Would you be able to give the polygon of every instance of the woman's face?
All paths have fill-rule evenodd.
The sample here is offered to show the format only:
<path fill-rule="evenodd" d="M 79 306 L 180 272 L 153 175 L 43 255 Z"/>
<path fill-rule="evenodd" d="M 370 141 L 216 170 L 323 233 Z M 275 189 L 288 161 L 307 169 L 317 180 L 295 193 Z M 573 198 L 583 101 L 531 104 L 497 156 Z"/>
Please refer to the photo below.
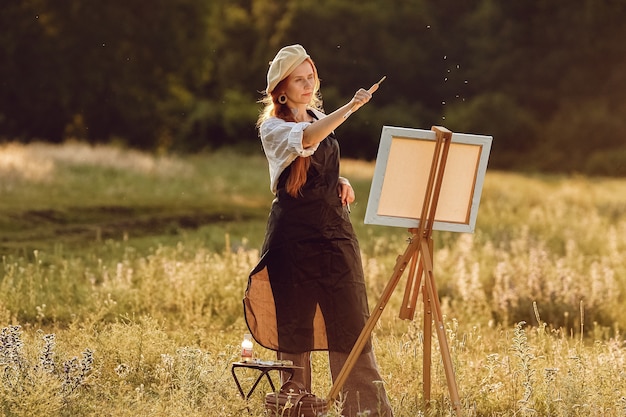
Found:
<path fill-rule="evenodd" d="M 309 61 L 305 61 L 297 67 L 286 79 L 285 90 L 285 94 L 288 100 L 288 105 L 294 106 L 303 105 L 308 105 L 312 98 L 316 81 L 313 67 Z"/>

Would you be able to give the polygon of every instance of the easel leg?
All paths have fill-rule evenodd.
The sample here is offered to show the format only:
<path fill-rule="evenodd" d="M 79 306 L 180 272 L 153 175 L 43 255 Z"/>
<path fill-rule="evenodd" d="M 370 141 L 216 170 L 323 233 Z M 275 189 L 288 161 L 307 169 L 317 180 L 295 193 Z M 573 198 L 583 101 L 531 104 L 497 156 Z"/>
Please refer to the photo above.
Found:
<path fill-rule="evenodd" d="M 406 320 L 413 320 L 418 296 L 421 288 L 424 309 L 423 326 L 423 380 L 424 402 L 427 408 L 431 398 L 431 375 L 432 341 L 432 308 L 430 300 L 430 296 L 426 288 L 426 283 L 422 282 L 422 278 L 424 270 L 423 263 L 420 258 L 422 252 L 419 251 L 412 256 L 402 305 L 400 311 L 399 318 Z M 429 241 L 429 253 L 431 257 L 430 262 L 432 265 L 433 245 L 432 237 Z"/>
<path fill-rule="evenodd" d="M 431 399 L 431 359 L 432 351 L 431 347 L 432 343 L 432 312 L 430 300 L 424 284 L 423 292 L 424 302 L 424 321 L 423 325 L 424 327 L 423 332 L 424 336 L 423 359 L 423 382 L 424 400 L 427 407 L 428 407 Z"/>
<path fill-rule="evenodd" d="M 413 320 L 415 312 L 415 309 L 421 285 L 421 280 L 423 273 L 423 266 L 419 259 L 421 253 L 417 252 L 412 256 L 403 300 L 399 314 L 399 318 L 406 320 Z"/>
<path fill-rule="evenodd" d="M 434 313 L 434 319 L 444 366 L 445 373 L 450 395 L 451 401 L 457 415 L 461 416 L 460 399 L 456 382 L 450 354 L 439 300 L 435 285 L 431 252 L 429 252 L 429 244 L 426 240 L 422 240 L 421 245 L 421 249 L 423 253 L 428 253 L 428 256 L 422 256 L 425 272 L 425 287 L 426 291 L 424 293 L 427 297 Z M 426 345 L 426 333 L 425 335 L 425 347 Z"/>
<path fill-rule="evenodd" d="M 429 407 L 431 398 L 431 369 L 432 347 L 432 308 L 429 293 L 426 288 L 426 282 L 423 282 L 422 295 L 424 307 L 423 328 L 423 378 L 423 388 L 424 400 L 426 407 Z"/>

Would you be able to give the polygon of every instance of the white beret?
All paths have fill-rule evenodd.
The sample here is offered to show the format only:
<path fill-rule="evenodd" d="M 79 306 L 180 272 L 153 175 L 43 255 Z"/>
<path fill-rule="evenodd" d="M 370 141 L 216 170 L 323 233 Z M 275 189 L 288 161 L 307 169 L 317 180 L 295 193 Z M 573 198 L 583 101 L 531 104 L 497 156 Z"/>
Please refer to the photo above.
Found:
<path fill-rule="evenodd" d="M 295 69 L 300 64 L 310 57 L 302 46 L 298 44 L 294 44 L 282 48 L 271 62 L 267 75 L 267 83 L 266 94 L 270 94 L 281 81 L 289 76 Z"/>

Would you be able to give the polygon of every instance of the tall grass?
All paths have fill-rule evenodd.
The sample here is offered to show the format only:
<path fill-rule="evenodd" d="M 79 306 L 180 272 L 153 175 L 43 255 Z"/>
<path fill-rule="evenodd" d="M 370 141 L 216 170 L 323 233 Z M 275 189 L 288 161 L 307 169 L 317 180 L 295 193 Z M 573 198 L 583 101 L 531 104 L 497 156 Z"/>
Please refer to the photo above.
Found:
<path fill-rule="evenodd" d="M 179 224 L 163 234 L 135 236 L 132 229 L 115 237 L 98 239 L 95 233 L 70 244 L 29 239 L 29 249 L 6 243 L 0 274 L 0 408 L 6 416 L 222 416 L 263 415 L 262 396 L 270 388 L 265 382 L 247 403 L 240 398 L 229 370 L 236 358 L 245 328 L 241 302 L 248 272 L 256 262 L 269 202 L 264 158 L 225 153 L 171 158 L 161 165 L 162 158 L 114 148 L 71 144 L 62 146 L 6 145 L 0 148 L 0 172 L 9 173 L 0 178 L 0 217 L 13 237 L 22 238 L 26 232 L 10 228 L 10 219 L 35 207 L 40 210 L 67 211 L 70 222 L 73 207 L 125 206 L 137 209 L 140 216 L 158 216 L 145 205 L 172 213 L 200 208 L 216 215 L 217 222 L 189 230 Z M 621 255 L 626 248 L 626 184 L 620 180 L 526 176 L 488 171 L 475 234 L 435 233 L 435 273 L 464 414 L 470 416 L 626 416 L 626 358 L 622 333 L 625 317 L 621 310 L 626 276 Z M 432 398 L 427 408 L 422 393 L 423 313 L 420 307 L 413 322 L 397 319 L 404 286 L 401 282 L 373 332 L 373 345 L 396 416 L 453 415 L 436 335 L 433 339 Z M 357 189 L 358 201 L 352 215 L 361 245 L 371 305 L 376 302 L 389 278 L 398 254 L 405 250 L 407 231 L 361 224 L 374 164 L 346 160 L 344 171 Z M 314 354 L 314 392 L 323 396 L 330 390 L 324 353 Z M 256 217 L 239 221 L 218 219 L 239 204 L 247 207 Z M 267 360 L 274 354 L 255 345 L 255 354 Z M 23 154 L 22 162 L 6 163 L 17 149 Z M 244 386 L 252 384 L 255 374 L 241 375 Z M 102 214 L 84 221 L 104 222 Z M 50 169 L 46 175 L 36 174 L 38 169 Z M 125 199 L 110 199 L 121 192 Z"/>

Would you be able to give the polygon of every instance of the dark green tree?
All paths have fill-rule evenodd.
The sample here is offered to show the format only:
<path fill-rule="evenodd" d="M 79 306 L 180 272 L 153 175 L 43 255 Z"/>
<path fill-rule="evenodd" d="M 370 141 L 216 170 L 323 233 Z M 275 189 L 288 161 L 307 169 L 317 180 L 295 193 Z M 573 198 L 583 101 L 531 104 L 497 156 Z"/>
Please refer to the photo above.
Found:
<path fill-rule="evenodd" d="M 0 126 L 2 135 L 7 137 L 38 138 L 59 141 L 68 136 L 96 141 L 120 138 L 135 146 L 152 147 L 168 144 L 196 89 L 203 81 L 207 47 L 207 2 L 196 0 L 158 0 L 148 3 L 137 0 L 88 3 L 76 0 L 60 0 L 52 2 L 37 0 L 8 0 L 3 6 L 3 37 L 0 45 L 3 61 L 11 64 L 3 68 Z"/>
<path fill-rule="evenodd" d="M 302 0 L 291 2 L 268 0 L 161 0 L 146 3 L 139 0 L 113 1 L 89 4 L 76 0 L 5 0 L 0 18 L 0 60 L 0 138 L 60 141 L 70 136 L 93 141 L 118 140 L 137 147 L 191 150 L 236 145 L 254 152 L 260 151 L 255 126 L 268 63 L 281 46 L 300 42 L 314 58 L 320 72 L 325 109 L 332 110 L 349 99 L 358 87 L 368 87 L 385 74 L 387 79 L 370 104 L 352 116 L 351 122 L 339 127 L 345 156 L 374 159 L 382 125 L 424 128 L 441 124 L 456 132 L 492 134 L 495 139 L 489 166 L 600 173 L 620 171 L 626 133 L 625 105 L 622 98 L 626 83 L 626 24 L 626 2 L 619 0 L 543 0 L 521 1 L 474 0 L 362 0 Z"/>

